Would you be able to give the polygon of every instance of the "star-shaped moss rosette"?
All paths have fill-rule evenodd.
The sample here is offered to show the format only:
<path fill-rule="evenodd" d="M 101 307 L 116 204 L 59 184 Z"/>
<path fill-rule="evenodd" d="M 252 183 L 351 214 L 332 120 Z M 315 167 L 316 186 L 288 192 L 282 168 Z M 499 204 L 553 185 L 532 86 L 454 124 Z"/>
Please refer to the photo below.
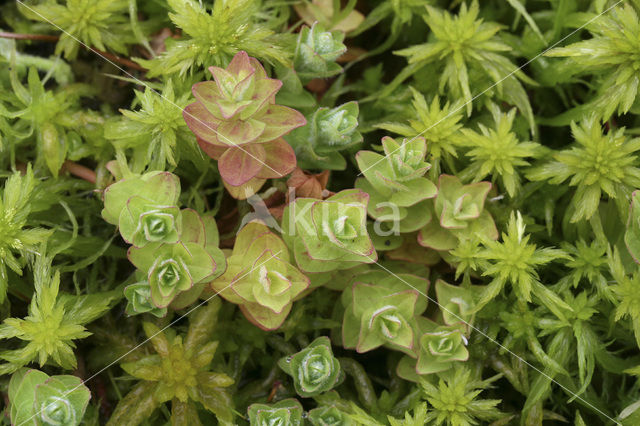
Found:
<path fill-rule="evenodd" d="M 439 177 L 438 192 L 433 204 L 433 212 L 428 223 L 420 229 L 418 236 L 418 242 L 423 246 L 442 251 L 453 250 L 458 244 L 458 239 L 471 235 L 476 235 L 489 240 L 496 240 L 499 235 L 492 217 L 489 212 L 484 209 L 485 200 L 491 188 L 491 182 L 480 182 L 463 185 L 457 177 L 443 174 Z"/>
<path fill-rule="evenodd" d="M 467 341 L 464 324 L 460 323 L 449 325 L 440 325 L 426 318 L 420 317 L 417 321 L 419 332 L 416 336 L 416 345 L 417 359 L 413 356 L 406 356 L 401 359 L 397 368 L 397 375 L 406 380 L 418 382 L 419 376 L 441 372 L 453 368 L 457 362 L 462 362 L 468 359 L 469 353 L 466 347 Z"/>
<path fill-rule="evenodd" d="M 329 338 L 325 336 L 321 336 L 316 339 L 304 349 L 292 355 L 280 359 L 278 365 L 282 370 L 293 378 L 294 386 L 297 394 L 302 397 L 311 397 L 330 390 L 339 384 L 344 377 L 338 359 L 334 357 L 331 347 L 331 343 Z"/>
<path fill-rule="evenodd" d="M 196 136 L 200 147 L 212 158 L 218 160 L 218 168 L 226 187 L 235 198 L 244 199 L 254 194 L 267 179 L 285 176 L 295 168 L 296 162 L 294 151 L 281 136 L 306 123 L 304 116 L 291 108 L 275 104 L 275 95 L 282 85 L 281 81 L 269 78 L 261 64 L 254 58 L 250 58 L 245 51 L 236 54 L 226 69 L 210 67 L 214 80 L 197 83 L 191 88 L 196 101 L 185 108 L 183 115 L 187 125 Z"/>
<path fill-rule="evenodd" d="M 221 304 L 217 298 L 212 301 L 196 310 L 190 318 L 189 327 L 185 335 L 176 334 L 175 330 L 162 330 L 152 323 L 147 322 L 143 323 L 144 332 L 155 352 L 132 362 L 125 362 L 120 365 L 128 374 L 140 380 L 119 403 L 107 424 L 111 426 L 140 424 L 165 402 L 171 401 L 172 424 L 201 424 L 198 415 L 198 402 L 207 410 L 215 414 L 220 424 L 231 425 L 233 418 L 233 403 L 230 393 L 225 389 L 233 384 L 234 380 L 225 374 L 211 371 L 211 365 L 219 342 L 209 340 L 217 322 L 217 317 Z"/>
<path fill-rule="evenodd" d="M 70 375 L 49 376 L 45 373 L 38 370 L 22 368 L 13 374 L 9 383 L 8 393 L 10 404 L 11 425 L 57 425 L 74 426 L 79 425 L 82 420 L 91 396 L 89 389 L 85 386 L 80 378 Z"/>
<path fill-rule="evenodd" d="M 359 110 L 357 102 L 352 101 L 334 108 L 322 107 L 316 109 L 309 119 L 307 125 L 293 131 L 286 138 L 295 151 L 299 167 L 307 169 L 336 170 L 344 170 L 347 165 L 346 161 L 339 151 L 345 150 L 362 142 L 363 136 L 357 131 Z"/>
<path fill-rule="evenodd" d="M 180 192 L 180 182 L 178 177 L 168 172 L 149 172 L 141 175 L 130 175 L 107 187 L 104 192 L 104 207 L 102 211 L 102 216 L 107 222 L 118 226 L 124 240 L 137 247 L 142 247 L 151 242 L 162 243 L 173 243 L 178 241 L 181 222 L 179 209 L 177 205 Z"/>
<path fill-rule="evenodd" d="M 248 415 L 251 426 L 269 426 L 273 425 L 292 426 L 303 426 L 303 409 L 300 403 L 295 399 L 290 398 L 271 404 L 267 404 L 257 403 L 253 404 L 248 407 Z"/>
<path fill-rule="evenodd" d="M 382 346 L 412 354 L 414 346 L 414 340 L 415 317 L 423 313 L 426 309 L 428 299 L 421 294 L 426 294 L 429 282 L 425 279 L 409 274 L 398 274 L 398 278 L 381 271 L 376 271 L 362 275 L 356 283 L 351 288 L 344 291 L 342 295 L 342 303 L 345 309 L 342 327 L 342 337 L 344 349 L 354 349 L 360 353 L 366 352 Z"/>
<path fill-rule="evenodd" d="M 297 74 L 303 83 L 315 78 L 326 78 L 334 76 L 342 72 L 342 68 L 335 62 L 337 58 L 343 54 L 347 49 L 343 42 L 345 35 L 343 31 L 327 31 L 324 25 L 316 22 L 311 27 L 303 26 L 298 37 L 294 58 L 294 68 Z"/>
<path fill-rule="evenodd" d="M 396 228 L 397 232 L 405 233 L 419 230 L 431 219 L 428 199 L 435 197 L 437 193 L 437 186 L 423 175 L 432 167 L 425 159 L 427 148 L 426 140 L 421 137 L 410 139 L 405 139 L 400 143 L 389 137 L 383 137 L 382 142 L 384 155 L 369 151 L 360 151 L 356 156 L 357 163 L 364 176 L 356 181 L 356 187 L 368 193 L 371 197 L 368 208 L 368 212 L 371 217 L 382 222 L 390 222 Z"/>
<path fill-rule="evenodd" d="M 305 272 L 326 272 L 339 269 L 348 269 L 362 263 L 373 263 L 377 261 L 377 254 L 366 229 L 366 212 L 369 196 L 360 190 L 351 189 L 342 191 L 324 200 L 305 198 L 298 198 L 291 202 L 284 211 L 282 224 L 283 236 L 289 247 L 293 249 L 297 265 Z"/>
<path fill-rule="evenodd" d="M 182 212 L 182 228 L 181 241 L 174 243 L 150 243 L 142 248 L 131 247 L 128 252 L 129 260 L 139 269 L 145 273 L 150 287 L 151 300 L 157 308 L 166 308 L 180 293 L 195 289 L 197 297 L 204 287 L 196 285 L 205 283 L 220 274 L 224 271 L 224 255 L 218 247 L 218 237 L 215 222 L 212 218 L 202 218 L 193 210 L 185 208 Z"/>
<path fill-rule="evenodd" d="M 227 269 L 224 274 L 211 282 L 211 288 L 227 300 L 238 305 L 248 320 L 264 330 L 273 330 L 280 327 L 290 312 L 293 303 L 309 285 L 309 279 L 290 262 L 289 250 L 283 240 L 261 223 L 251 222 L 238 232 L 231 256 L 227 258 Z"/>

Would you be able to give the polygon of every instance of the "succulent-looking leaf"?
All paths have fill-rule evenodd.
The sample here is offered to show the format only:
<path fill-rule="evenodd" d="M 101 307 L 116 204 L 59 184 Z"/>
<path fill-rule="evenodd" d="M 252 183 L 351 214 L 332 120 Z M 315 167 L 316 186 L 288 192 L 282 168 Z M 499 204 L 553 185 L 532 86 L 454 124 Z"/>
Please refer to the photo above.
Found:
<path fill-rule="evenodd" d="M 419 232 L 418 241 L 423 246 L 442 251 L 448 251 L 456 248 L 460 238 L 467 238 L 474 236 L 491 240 L 497 239 L 498 233 L 491 215 L 484 208 L 484 203 L 491 186 L 490 182 L 480 182 L 467 185 L 463 185 L 457 177 L 443 174 L 439 177 L 438 192 L 433 204 L 434 213 L 431 219 Z"/>
<path fill-rule="evenodd" d="M 313 426 L 352 426 L 354 423 L 349 416 L 334 405 L 328 406 L 320 406 L 309 411 L 308 415 L 308 419 Z"/>
<path fill-rule="evenodd" d="M 425 318 L 418 318 L 418 328 L 420 332 L 416 337 L 416 344 L 417 360 L 406 355 L 398 364 L 397 371 L 398 375 L 406 380 L 419 381 L 418 376 L 442 372 L 453 368 L 456 362 L 468 360 L 469 353 L 466 348 L 467 342 L 464 325 L 460 322 L 451 326 L 439 325 Z"/>
<path fill-rule="evenodd" d="M 277 329 L 283 323 L 290 311 L 293 303 L 309 285 L 309 279 L 294 266 L 290 262 L 289 250 L 283 241 L 263 224 L 258 222 L 250 222 L 238 232 L 232 254 L 227 260 L 227 269 L 224 274 L 211 282 L 212 289 L 229 301 L 238 305 L 247 318 L 259 327 L 269 330 Z"/>
<path fill-rule="evenodd" d="M 180 292 L 188 290 L 195 284 L 202 282 L 211 277 L 215 273 L 217 266 L 216 262 L 203 246 L 196 243 L 186 242 L 188 243 L 179 242 L 172 244 L 151 243 L 140 249 L 133 247 L 129 249 L 129 258 L 132 263 L 147 274 L 147 278 L 151 288 L 151 297 L 154 305 L 160 308 L 166 307 L 176 296 Z"/>
<path fill-rule="evenodd" d="M 389 137 L 383 137 L 382 142 L 385 156 L 371 151 L 360 151 L 356 156 L 356 160 L 364 177 L 357 180 L 355 186 L 370 195 L 368 210 L 369 215 L 379 223 L 389 223 L 393 230 L 403 233 L 417 231 L 431 220 L 431 211 L 428 199 L 435 197 L 437 193 L 437 188 L 430 180 L 423 176 L 432 166 L 425 161 L 427 148 L 425 139 L 420 137 L 410 140 L 404 139 L 401 144 Z"/>
<path fill-rule="evenodd" d="M 261 64 L 254 58 L 249 57 L 246 52 L 242 51 L 236 54 L 227 68 L 209 67 L 214 80 L 196 83 L 191 90 L 197 101 L 185 107 L 183 115 L 187 125 L 196 136 L 199 144 L 205 153 L 219 162 L 219 169 L 226 186 L 236 188 L 232 195 L 236 196 L 243 190 L 248 194 L 238 197 L 244 199 L 252 195 L 264 181 L 258 185 L 255 180 L 281 177 L 291 172 L 295 167 L 295 155 L 292 149 L 281 137 L 306 123 L 304 116 L 291 108 L 275 104 L 275 95 L 283 84 L 278 80 L 269 78 Z"/>
<path fill-rule="evenodd" d="M 351 288 L 344 291 L 341 299 L 345 310 L 342 328 L 342 334 L 343 346 L 349 349 L 354 348 L 360 353 L 369 351 L 383 345 L 390 348 L 412 354 L 414 350 L 414 339 L 415 317 L 420 315 L 426 308 L 427 299 L 419 296 L 426 293 L 429 284 L 427 280 L 408 274 L 399 274 L 400 279 L 380 271 L 361 274 Z"/>
<path fill-rule="evenodd" d="M 9 385 L 9 394 L 11 421 L 14 425 L 26 424 L 60 426 L 75 426 L 81 423 L 91 395 L 89 390 L 78 377 L 68 375 L 50 376 L 38 370 L 29 370 L 24 368 L 17 371 L 12 375 Z"/>
<path fill-rule="evenodd" d="M 306 272 L 326 272 L 338 269 L 347 269 L 362 263 L 374 263 L 377 259 L 377 254 L 366 228 L 366 211 L 369 196 L 365 193 L 356 189 L 342 191 L 324 200 L 298 198 L 291 202 L 284 211 L 282 224 L 283 236 L 289 247 L 293 249 L 294 255 L 300 269 Z"/>
<path fill-rule="evenodd" d="M 128 315 L 134 315 L 148 312 L 157 317 L 164 317 L 167 312 L 167 308 L 159 308 L 154 305 L 151 299 L 151 288 L 148 282 L 139 282 L 125 287 L 124 294 L 128 302 L 125 310 Z"/>
<path fill-rule="evenodd" d="M 151 205 L 149 201 L 139 196 L 135 196 L 128 199 L 126 207 L 122 211 L 119 220 L 119 229 L 122 236 L 125 241 L 137 247 L 143 247 L 148 243 L 176 243 L 179 239 L 182 221 L 180 215 L 180 209 L 176 206 Z"/>
<path fill-rule="evenodd" d="M 294 67 L 301 80 L 307 81 L 313 78 L 327 78 L 342 72 L 342 68 L 334 61 L 346 51 L 346 47 L 342 42 L 344 39 L 344 33 L 340 31 L 327 31 L 322 24 L 316 22 L 310 27 L 304 26 L 300 31 L 294 56 Z"/>
<path fill-rule="evenodd" d="M 357 131 L 359 109 L 357 103 L 352 101 L 334 108 L 321 107 L 316 109 L 309 119 L 307 125 L 293 131 L 286 138 L 294 149 L 296 154 L 299 166 L 308 169 L 341 170 L 345 169 L 347 164 L 344 158 L 339 152 L 348 149 L 361 143 L 363 139 L 362 135 Z"/>
<path fill-rule="evenodd" d="M 138 197 L 152 205 L 165 206 L 176 206 L 180 192 L 180 182 L 178 177 L 168 172 L 149 172 L 142 175 L 136 175 L 124 178 L 106 188 L 104 192 L 104 208 L 102 211 L 102 216 L 109 224 L 118 225 L 120 219 L 127 207 L 130 199 L 134 197 Z"/>
<path fill-rule="evenodd" d="M 273 404 L 262 404 L 258 403 L 250 405 L 248 408 L 249 421 L 251 426 L 267 426 L 276 425 L 299 426 L 303 425 L 303 409 L 299 402 L 295 399 L 286 399 Z"/>
<path fill-rule="evenodd" d="M 297 394 L 302 397 L 311 397 L 330 390 L 338 384 L 343 377 L 339 362 L 333 355 L 331 347 L 331 343 L 328 337 L 322 336 L 316 339 L 304 349 L 296 353 L 280 359 L 278 364 L 283 371 L 292 376 Z"/>
<path fill-rule="evenodd" d="M 332 30 L 343 31 L 348 33 L 356 29 L 365 19 L 362 13 L 354 9 L 356 2 L 350 2 L 343 10 L 335 7 L 341 5 L 331 0 L 313 0 L 309 2 L 294 4 L 294 8 L 303 21 L 309 25 L 313 25 L 316 21 Z"/>

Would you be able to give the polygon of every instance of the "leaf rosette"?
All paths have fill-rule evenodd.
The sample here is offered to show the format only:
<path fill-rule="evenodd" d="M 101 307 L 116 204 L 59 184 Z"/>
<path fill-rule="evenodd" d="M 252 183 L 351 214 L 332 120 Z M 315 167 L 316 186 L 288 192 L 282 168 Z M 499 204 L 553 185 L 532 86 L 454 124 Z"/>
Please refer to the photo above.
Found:
<path fill-rule="evenodd" d="M 242 51 L 235 55 L 227 68 L 209 67 L 215 81 L 198 82 L 191 88 L 196 101 L 185 108 L 183 115 L 188 126 L 195 135 L 201 148 L 212 158 L 218 160 L 218 168 L 227 187 L 234 196 L 246 198 L 256 192 L 266 179 L 282 177 L 292 171 L 296 164 L 294 151 L 281 136 L 306 123 L 304 116 L 291 108 L 275 104 L 275 96 L 282 85 L 280 80 L 268 78 L 262 64 Z M 246 188 L 249 195 L 244 194 Z"/>
<path fill-rule="evenodd" d="M 443 320 L 446 325 L 458 324 L 462 321 L 467 324 L 473 323 L 473 310 L 476 298 L 478 298 L 482 288 L 481 286 L 458 286 L 449 284 L 440 279 L 435 282 L 435 289 L 438 302 L 442 308 L 441 312 Z"/>
<path fill-rule="evenodd" d="M 89 390 L 78 377 L 70 375 L 49 376 L 43 372 L 34 369 L 30 370 L 23 368 L 14 373 L 9 384 L 10 415 L 12 424 L 26 424 L 58 426 L 74 426 L 80 424 L 91 396 Z"/>
<path fill-rule="evenodd" d="M 217 246 L 217 228 L 212 218 L 201 219 L 194 210 L 186 209 L 181 212 L 183 220 L 181 240 L 173 244 L 161 243 L 150 243 L 142 248 L 130 247 L 128 254 L 130 261 L 139 269 L 145 273 L 150 286 L 151 298 L 154 305 L 159 308 L 165 308 L 174 300 L 179 293 L 192 289 L 196 284 L 203 283 L 213 278 L 224 270 L 224 256 Z"/>
<path fill-rule="evenodd" d="M 180 192 L 180 182 L 178 177 L 172 173 L 155 171 L 139 175 L 128 176 L 107 187 L 103 193 L 104 205 L 102 212 L 103 219 L 112 225 L 118 225 L 123 214 L 127 215 L 129 200 L 136 199 L 131 206 L 134 212 L 128 212 L 134 217 L 126 220 L 133 221 L 137 225 L 137 218 L 145 211 L 139 212 L 144 205 L 143 201 L 152 206 L 176 206 Z M 136 211 L 138 215 L 134 216 Z"/>
<path fill-rule="evenodd" d="M 345 35 L 343 31 L 327 31 L 322 24 L 316 22 L 310 27 L 304 25 L 300 31 L 294 56 L 294 67 L 301 80 L 306 81 L 316 78 L 327 78 L 333 76 L 342 72 L 342 68 L 335 62 L 337 58 L 343 54 L 347 50 L 343 42 Z"/>
<path fill-rule="evenodd" d="M 421 316 L 417 321 L 420 334 L 416 336 L 416 344 L 417 360 L 407 355 L 398 364 L 397 372 L 400 377 L 412 381 L 419 381 L 418 376 L 442 372 L 453 368 L 457 362 L 466 361 L 470 355 L 466 347 L 467 341 L 464 325 L 460 323 L 449 325 L 440 325 Z"/>
<path fill-rule="evenodd" d="M 309 411 L 308 416 L 309 422 L 314 426 L 352 426 L 354 423 L 344 412 L 339 410 L 337 407 L 332 405 L 333 406 L 323 406 L 315 408 Z"/>
<path fill-rule="evenodd" d="M 295 150 L 299 166 L 306 169 L 343 170 L 347 167 L 346 159 L 338 152 L 362 143 L 363 136 L 357 131 L 359 110 L 357 102 L 352 101 L 333 108 L 321 107 L 316 110 L 309 119 L 307 125 L 293 131 L 287 138 Z"/>
<path fill-rule="evenodd" d="M 284 238 L 288 245 L 293 248 L 295 258 L 300 268 L 306 272 L 326 272 L 338 269 L 348 269 L 362 263 L 374 263 L 377 259 L 377 254 L 366 228 L 368 194 L 356 189 L 342 191 L 324 200 L 305 198 L 297 198 L 284 209 L 282 226 Z"/>
<path fill-rule="evenodd" d="M 251 222 L 241 229 L 238 233 L 232 254 L 227 260 L 227 270 L 223 275 L 211 282 L 211 287 L 225 299 L 238 305 L 249 321 L 266 330 L 272 330 L 280 327 L 290 312 L 293 303 L 309 285 L 309 279 L 293 265 L 290 263 L 289 252 L 284 242 L 264 225 L 257 222 Z"/>
<path fill-rule="evenodd" d="M 325 336 L 321 336 L 315 340 L 305 348 L 297 353 L 280 359 L 278 363 L 281 369 L 293 378 L 296 393 L 302 397 L 311 397 L 330 390 L 338 384 L 343 378 L 343 374 L 339 362 L 333 355 L 329 338 Z"/>
<path fill-rule="evenodd" d="M 356 349 L 360 354 L 383 346 L 408 353 L 413 353 L 414 340 L 415 317 L 423 313 L 427 305 L 427 299 L 419 296 L 427 291 L 429 281 L 410 274 L 398 274 L 402 279 L 412 285 L 408 290 L 407 284 L 382 272 L 376 271 L 361 275 L 356 283 L 342 294 L 342 303 L 345 308 L 342 329 L 343 346 L 347 349 Z"/>
<path fill-rule="evenodd" d="M 148 200 L 138 196 L 135 196 L 128 199 L 126 207 L 122 211 L 119 221 L 119 227 L 121 235 L 125 241 L 137 247 L 143 247 L 148 243 L 176 243 L 179 239 L 181 224 L 180 209 L 174 205 L 165 206 L 151 204 Z"/>
<path fill-rule="evenodd" d="M 442 251 L 448 251 L 456 248 L 458 244 L 458 239 L 471 235 L 478 235 L 489 240 L 494 240 L 498 238 L 498 233 L 491 214 L 484 207 L 485 200 L 491 188 L 491 182 L 480 182 L 463 185 L 457 177 L 443 174 L 439 177 L 438 192 L 433 204 L 433 212 L 428 223 L 419 231 L 418 242 L 423 246 Z"/>
<path fill-rule="evenodd" d="M 409 140 L 405 139 L 400 143 L 389 137 L 385 137 L 381 140 L 385 156 L 371 151 L 360 151 L 356 156 L 356 161 L 365 178 L 359 178 L 356 182 L 356 187 L 368 193 L 371 197 L 368 207 L 368 212 L 370 216 L 382 222 L 397 221 L 399 232 L 411 232 L 416 231 L 423 227 L 431 218 L 428 199 L 435 197 L 437 193 L 437 186 L 423 175 L 432 167 L 425 159 L 427 152 L 427 145 L 425 139 L 420 137 Z"/>
<path fill-rule="evenodd" d="M 167 312 L 167 308 L 159 308 L 154 305 L 151 298 L 151 288 L 149 283 L 145 281 L 143 282 L 138 282 L 127 286 L 124 290 L 124 295 L 128 302 L 125 311 L 128 315 L 134 315 L 144 313 L 149 313 L 158 317 L 164 317 Z"/>
<path fill-rule="evenodd" d="M 276 425 L 299 426 L 303 425 L 303 409 L 299 402 L 295 399 L 286 399 L 273 404 L 263 404 L 259 403 L 253 404 L 248 407 L 248 415 L 251 426 L 269 426 Z"/>
<path fill-rule="evenodd" d="M 104 192 L 104 208 L 102 212 L 103 219 L 112 224 L 118 225 L 121 235 L 125 241 L 137 247 L 143 247 L 150 242 L 163 243 L 174 243 L 178 241 L 181 230 L 181 223 L 180 210 L 177 206 L 180 189 L 180 183 L 178 177 L 168 172 L 150 172 L 145 174 L 126 177 L 106 188 Z"/>

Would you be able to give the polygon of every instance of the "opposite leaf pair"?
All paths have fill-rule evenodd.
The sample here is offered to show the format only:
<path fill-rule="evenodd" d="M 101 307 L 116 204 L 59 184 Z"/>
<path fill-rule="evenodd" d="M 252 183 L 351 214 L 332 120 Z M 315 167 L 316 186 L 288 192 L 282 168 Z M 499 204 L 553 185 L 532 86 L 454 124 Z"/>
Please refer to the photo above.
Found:
<path fill-rule="evenodd" d="M 294 151 L 282 137 L 294 129 L 307 123 L 303 115 L 290 108 L 275 104 L 275 96 L 282 85 L 281 81 L 269 78 L 261 64 L 242 51 L 235 55 L 227 68 L 209 67 L 215 81 L 198 82 L 191 90 L 197 101 L 184 108 L 183 116 L 188 126 L 195 135 L 200 146 L 211 158 L 218 160 L 218 167 L 226 188 L 235 198 L 244 199 L 254 194 L 267 179 L 285 176 L 295 168 L 296 162 Z"/>
<path fill-rule="evenodd" d="M 80 378 L 70 375 L 49 376 L 45 373 L 38 370 L 23 368 L 15 373 L 11 378 L 9 385 L 8 394 L 11 405 L 10 413 L 11 419 L 11 424 L 16 425 L 28 424 L 37 425 L 54 425 L 75 426 L 81 423 L 91 395 L 89 389 L 85 386 Z"/>
<path fill-rule="evenodd" d="M 401 144 L 389 137 L 385 137 L 381 140 L 385 156 L 371 151 L 360 151 L 356 156 L 357 163 L 364 177 L 356 180 L 356 186 L 369 194 L 371 198 L 368 207 L 369 215 L 381 224 L 386 224 L 390 232 L 403 233 L 416 231 L 422 227 L 431 219 L 428 200 L 436 196 L 437 188 L 424 174 L 430 169 L 431 165 L 425 161 L 427 146 L 425 139 L 420 137 L 407 140 L 403 140 Z M 390 248 L 380 244 L 377 249 Z"/>
<path fill-rule="evenodd" d="M 166 312 L 165 308 L 182 292 L 192 291 L 185 295 L 178 305 L 186 305 L 198 297 L 204 286 L 196 285 L 211 279 L 224 268 L 224 257 L 218 247 L 218 234 L 215 220 L 210 217 L 201 217 L 193 209 L 179 209 L 180 183 L 178 177 L 168 172 L 150 172 L 145 174 L 129 176 L 109 186 L 104 193 L 104 207 L 102 214 L 106 221 L 117 225 L 124 240 L 134 245 L 129 250 L 129 259 L 146 279 L 124 289 L 129 303 L 127 310 L 129 314 L 149 312 L 162 317 Z"/>
<path fill-rule="evenodd" d="M 227 258 L 227 270 L 223 275 L 211 282 L 212 289 L 229 301 L 238 305 L 247 318 L 256 325 L 267 330 L 277 329 L 284 321 L 291 310 L 293 302 L 301 297 L 301 293 L 309 286 L 309 279 L 291 263 L 289 251 L 283 240 L 259 222 L 251 222 L 238 232 L 232 254 Z"/>

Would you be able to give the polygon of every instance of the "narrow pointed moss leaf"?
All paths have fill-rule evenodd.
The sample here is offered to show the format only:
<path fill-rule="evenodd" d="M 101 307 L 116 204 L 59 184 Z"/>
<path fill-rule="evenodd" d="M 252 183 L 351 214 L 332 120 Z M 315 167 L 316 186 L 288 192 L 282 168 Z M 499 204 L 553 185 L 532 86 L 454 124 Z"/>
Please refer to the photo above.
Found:
<path fill-rule="evenodd" d="M 626 231 L 624 235 L 624 240 L 627 248 L 636 263 L 640 263 L 640 201 L 638 197 L 638 192 L 634 191 L 632 195 L 630 212 Z"/>

